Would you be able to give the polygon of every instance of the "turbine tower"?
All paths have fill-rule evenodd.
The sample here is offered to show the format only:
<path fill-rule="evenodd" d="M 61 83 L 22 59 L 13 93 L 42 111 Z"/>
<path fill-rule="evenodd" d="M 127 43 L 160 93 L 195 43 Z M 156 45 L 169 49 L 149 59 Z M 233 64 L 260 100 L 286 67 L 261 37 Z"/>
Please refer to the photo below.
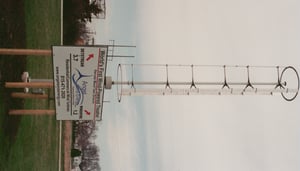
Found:
<path fill-rule="evenodd" d="M 117 89 L 118 99 L 119 103 L 123 96 L 127 96 L 164 95 L 271 95 L 280 94 L 285 100 L 290 101 L 294 100 L 298 94 L 299 88 L 299 78 L 297 70 L 291 66 L 268 66 L 216 65 L 186 65 L 154 64 L 119 64 L 117 70 L 117 79 L 113 81 L 111 76 L 106 76 L 105 85 L 106 89 L 111 89 L 112 85 L 116 85 Z M 145 70 L 149 69 L 150 71 L 145 71 L 148 75 L 146 81 L 144 76 L 139 76 L 141 69 Z M 154 78 L 151 73 L 156 73 L 160 78 Z"/>

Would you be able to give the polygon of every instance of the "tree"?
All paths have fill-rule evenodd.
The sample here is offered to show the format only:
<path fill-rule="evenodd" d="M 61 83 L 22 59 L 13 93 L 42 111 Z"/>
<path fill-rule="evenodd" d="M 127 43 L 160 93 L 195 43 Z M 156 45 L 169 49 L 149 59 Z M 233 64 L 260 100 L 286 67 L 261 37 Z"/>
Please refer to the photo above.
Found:
<path fill-rule="evenodd" d="M 103 12 L 103 11 L 96 2 L 97 1 L 93 1 L 90 3 L 86 3 L 86 0 L 85 0 L 84 7 L 83 5 L 83 10 L 81 14 L 80 19 L 83 22 L 91 22 L 92 16 L 92 15 L 99 16 L 97 15 Z"/>
<path fill-rule="evenodd" d="M 82 149 L 82 161 L 79 166 L 81 170 L 92 171 L 100 171 L 101 169 L 99 163 L 99 152 L 98 148 L 95 144 L 91 144 Z"/>
<path fill-rule="evenodd" d="M 94 144 L 90 144 L 92 145 L 89 145 L 83 148 L 82 151 L 82 160 L 89 160 L 98 161 L 99 159 L 99 152 L 98 147 Z"/>
<path fill-rule="evenodd" d="M 95 139 L 96 135 L 95 123 L 92 121 L 80 121 L 80 122 L 76 124 L 76 131 L 73 132 L 76 132 L 76 137 L 77 143 L 80 147 L 84 148 L 84 147 L 89 145 L 90 144 L 91 144 L 90 140 L 93 139 Z"/>
<path fill-rule="evenodd" d="M 99 148 L 95 145 L 94 141 L 96 137 L 96 131 L 97 127 L 96 126 L 96 122 L 92 121 L 75 121 L 73 126 L 75 135 L 76 143 L 78 145 L 77 148 L 81 149 L 81 158 L 82 162 L 79 167 L 83 170 L 99 171 L 101 169 L 99 164 L 100 158 Z M 71 155 L 75 155 L 75 151 L 73 152 L 72 150 L 73 154 Z"/>
<path fill-rule="evenodd" d="M 76 149 L 71 149 L 71 157 L 77 157 L 81 155 L 82 154 L 80 150 Z"/>
<path fill-rule="evenodd" d="M 87 37 L 87 30 L 86 24 L 87 22 L 91 22 L 92 18 L 93 15 L 98 16 L 103 13 L 104 13 L 106 7 L 102 7 L 101 4 L 96 3 L 100 1 L 91 0 L 93 1 L 91 3 L 90 0 L 64 0 L 64 13 L 63 17 L 64 23 L 63 25 L 64 29 L 64 44 L 67 45 L 72 45 L 79 39 L 83 39 L 81 38 Z"/>
<path fill-rule="evenodd" d="M 98 162 L 92 161 L 83 161 L 79 164 L 79 168 L 82 170 L 87 171 L 101 171 L 101 168 Z"/>

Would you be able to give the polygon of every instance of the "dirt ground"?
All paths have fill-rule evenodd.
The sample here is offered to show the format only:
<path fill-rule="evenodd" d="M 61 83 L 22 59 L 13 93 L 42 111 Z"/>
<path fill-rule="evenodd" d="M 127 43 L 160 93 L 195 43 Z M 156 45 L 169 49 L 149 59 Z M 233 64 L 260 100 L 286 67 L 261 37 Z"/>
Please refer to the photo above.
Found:
<path fill-rule="evenodd" d="M 64 170 L 66 171 L 70 171 L 71 169 L 71 158 L 70 156 L 71 152 L 71 148 L 72 132 L 72 121 L 65 121 L 65 125 L 63 133 L 63 137 L 64 141 L 63 140 L 64 152 Z"/>

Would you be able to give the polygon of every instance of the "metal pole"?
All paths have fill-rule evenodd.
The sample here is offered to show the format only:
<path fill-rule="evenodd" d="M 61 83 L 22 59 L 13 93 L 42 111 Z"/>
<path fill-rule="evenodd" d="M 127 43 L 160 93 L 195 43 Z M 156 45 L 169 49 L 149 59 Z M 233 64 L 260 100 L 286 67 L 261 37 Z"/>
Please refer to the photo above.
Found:
<path fill-rule="evenodd" d="M 112 57 L 116 58 L 114 57 L 118 58 L 116 57 L 121 58 L 127 58 L 125 57 L 130 58 L 134 58 L 135 56 L 119 55 L 107 55 L 107 57 Z"/>
<path fill-rule="evenodd" d="M 52 50 L 38 49 L 16 49 L 4 48 L 0 48 L 0 55 L 27 55 L 44 56 L 51 56 L 52 54 Z"/>
<path fill-rule="evenodd" d="M 145 81 L 139 81 L 141 82 L 136 81 L 138 82 L 133 82 L 134 85 L 164 85 L 167 83 L 163 81 L 151 81 L 153 82 Z M 197 85 L 222 85 L 225 83 L 223 82 L 193 82 Z M 132 85 L 132 81 L 113 81 L 112 84 L 115 85 Z M 275 85 L 273 86 L 277 85 L 277 82 L 253 82 L 252 85 Z M 170 85 L 191 85 L 192 82 L 169 82 Z M 231 85 L 245 85 L 248 83 L 246 82 L 229 82 L 226 84 Z"/>
<path fill-rule="evenodd" d="M 185 89 L 181 88 L 165 89 L 156 89 L 152 88 L 146 89 L 137 89 L 130 88 L 126 89 L 122 89 L 120 96 L 133 96 L 154 95 L 253 95 L 257 94 L 262 95 L 272 95 L 276 93 L 280 94 L 281 93 L 297 93 L 299 89 L 270 89 L 264 88 L 246 89 L 246 90 L 241 88 L 221 89 L 217 89 L 205 88 L 207 89 L 194 88 L 190 89 L 190 88 Z"/>
<path fill-rule="evenodd" d="M 114 47 L 134 47 L 135 48 L 137 46 L 129 45 L 116 45 L 112 44 L 114 45 L 109 45 L 107 46 Z"/>

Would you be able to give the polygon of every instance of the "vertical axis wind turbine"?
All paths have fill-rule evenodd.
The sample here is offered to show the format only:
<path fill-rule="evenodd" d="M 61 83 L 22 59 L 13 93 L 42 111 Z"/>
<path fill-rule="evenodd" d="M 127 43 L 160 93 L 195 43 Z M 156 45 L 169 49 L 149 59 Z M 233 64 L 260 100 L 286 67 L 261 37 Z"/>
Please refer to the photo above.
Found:
<path fill-rule="evenodd" d="M 122 96 L 127 96 L 164 95 L 268 95 L 281 94 L 284 99 L 288 101 L 294 100 L 298 94 L 299 88 L 299 76 L 297 70 L 291 66 L 259 66 L 223 65 L 190 65 L 146 64 L 119 64 L 117 70 L 117 79 L 112 81 L 112 77 L 107 76 L 105 80 L 105 85 L 106 89 L 111 89 L 112 85 L 116 85 L 119 103 L 121 100 Z M 135 71 L 139 68 L 154 68 L 154 71 L 160 70 L 159 76 L 163 76 L 163 80 L 152 78 L 148 80 L 138 79 L 135 77 L 134 72 L 141 74 L 141 72 Z M 208 79 L 215 75 L 219 78 L 212 81 Z M 183 72 L 174 74 L 176 69 L 176 68 L 184 71 Z M 183 80 L 176 80 L 179 76 L 183 77 Z M 210 72 L 204 72 L 206 68 Z M 152 77 L 151 73 L 148 78 Z M 171 70 L 173 70 L 173 76 Z M 263 76 L 266 78 L 261 78 Z"/>

